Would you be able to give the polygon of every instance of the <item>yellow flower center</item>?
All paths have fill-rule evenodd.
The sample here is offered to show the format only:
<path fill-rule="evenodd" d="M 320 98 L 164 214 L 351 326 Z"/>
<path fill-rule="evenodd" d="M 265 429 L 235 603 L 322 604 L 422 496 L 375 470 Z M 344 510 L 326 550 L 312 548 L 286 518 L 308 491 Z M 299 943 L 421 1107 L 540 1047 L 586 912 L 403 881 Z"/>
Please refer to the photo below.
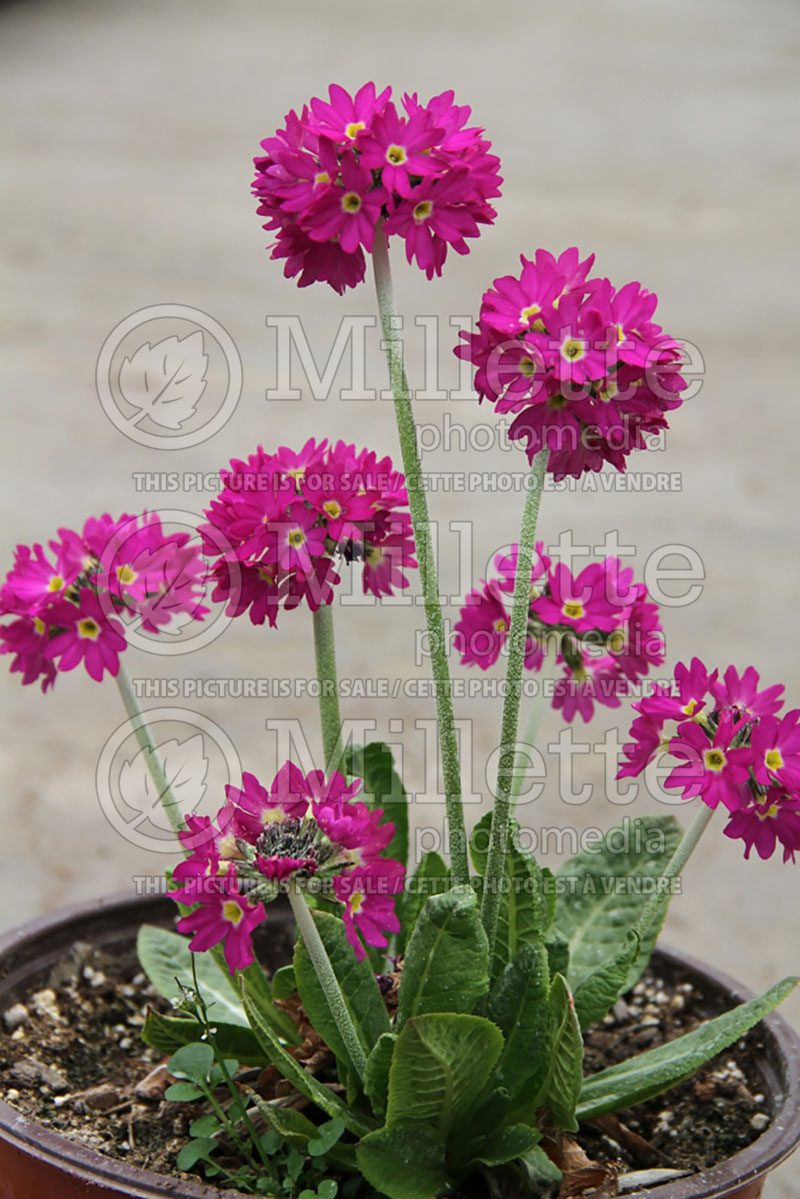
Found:
<path fill-rule="evenodd" d="M 287 475 L 297 482 L 304 478 L 306 467 L 298 467 L 286 471 Z"/>
<path fill-rule="evenodd" d="M 561 410 L 567 405 L 567 398 L 559 393 L 547 398 L 546 404 L 549 408 L 556 411 Z"/>
<path fill-rule="evenodd" d="M 334 519 L 338 519 L 342 512 L 342 509 L 339 503 L 335 500 L 328 500 L 323 505 L 323 509 L 330 518 Z"/>
<path fill-rule="evenodd" d="M 693 716 L 694 713 L 697 707 L 697 700 L 692 699 L 683 707 L 682 712 L 689 717 Z"/>
<path fill-rule="evenodd" d="M 624 647 L 625 641 L 624 633 L 620 630 L 615 630 L 608 639 L 608 646 L 612 653 L 620 653 Z"/>
<path fill-rule="evenodd" d="M 724 753 L 718 748 L 714 748 L 705 751 L 704 758 L 706 769 L 718 773 L 722 771 L 726 764 L 726 758 Z"/>
<path fill-rule="evenodd" d="M 503 618 L 498 618 L 494 623 L 494 628 L 496 632 L 501 633 L 507 631 L 507 621 Z"/>
<path fill-rule="evenodd" d="M 243 912 L 239 904 L 234 901 L 230 900 L 224 903 L 223 908 L 223 915 L 226 920 L 236 927 L 243 917 Z"/>
<path fill-rule="evenodd" d="M 534 320 L 542 310 L 538 304 L 534 303 L 527 307 L 522 309 L 520 313 L 520 319 L 523 324 L 527 324 L 529 325 L 537 323 Z"/>
<path fill-rule="evenodd" d="M 370 545 L 365 546 L 365 557 L 370 566 L 376 566 L 382 561 L 383 557 L 382 551 L 379 546 Z"/>
<path fill-rule="evenodd" d="M 241 855 L 236 842 L 236 837 L 233 833 L 229 833 L 218 842 L 218 852 L 221 858 L 228 859 L 240 858 Z"/>
<path fill-rule="evenodd" d="M 615 381 L 609 379 L 607 386 L 599 390 L 597 394 L 598 397 L 602 402 L 607 403 L 614 398 L 615 398 L 619 390 Z"/>
<path fill-rule="evenodd" d="M 261 580 L 270 583 L 274 582 L 274 577 L 271 571 L 263 566 L 258 566 L 257 571 Z"/>
<path fill-rule="evenodd" d="M 433 208 L 433 203 L 429 200 L 423 200 L 416 205 L 413 211 L 413 216 L 417 222 L 421 222 L 429 217 Z"/>
<path fill-rule="evenodd" d="M 80 638 L 95 640 L 100 633 L 100 627 L 94 619 L 90 618 L 84 618 L 79 621 L 77 626 Z"/>
<path fill-rule="evenodd" d="M 352 914 L 357 914 L 362 908 L 364 900 L 364 893 L 355 890 L 350 897 L 350 909 Z"/>
<path fill-rule="evenodd" d="M 306 539 L 305 535 L 301 529 L 292 529 L 288 536 L 288 542 L 292 547 L 296 548 L 304 544 Z"/>
<path fill-rule="evenodd" d="M 128 565 L 126 564 L 116 568 L 116 572 L 119 582 L 124 585 L 129 585 L 133 583 L 137 577 L 137 573 Z"/>
<path fill-rule="evenodd" d="M 565 616 L 571 619 L 579 619 L 583 618 L 585 610 L 582 604 L 577 601 L 566 601 L 562 607 L 562 611 Z"/>
<path fill-rule="evenodd" d="M 278 807 L 268 808 L 262 810 L 261 815 L 262 826 L 266 828 L 269 824 L 281 822 L 286 816 L 285 811 Z"/>
<path fill-rule="evenodd" d="M 536 362 L 531 358 L 527 356 L 520 359 L 519 369 L 522 376 L 526 378 L 530 378 L 534 376 L 536 371 Z"/>
<path fill-rule="evenodd" d="M 63 578 L 59 575 L 55 575 L 50 578 L 47 590 L 51 592 L 56 592 L 62 589 L 64 585 Z"/>
<path fill-rule="evenodd" d="M 387 161 L 392 165 L 396 166 L 405 163 L 407 159 L 407 154 L 405 149 L 401 146 L 394 144 L 387 149 L 386 156 Z"/>
<path fill-rule="evenodd" d="M 362 206 L 362 201 L 360 196 L 355 192 L 347 192 L 343 197 L 341 203 L 343 210 L 351 214 L 355 214 L 359 212 Z"/>
<path fill-rule="evenodd" d="M 46 632 L 46 626 L 44 622 L 40 617 L 36 616 L 34 619 L 34 628 L 37 634 L 42 635 Z"/>
<path fill-rule="evenodd" d="M 784 763 L 779 749 L 770 749 L 765 755 L 765 764 L 768 770 L 772 771 L 776 771 L 782 768 Z"/>
<path fill-rule="evenodd" d="M 327 171 L 320 171 L 314 175 L 314 185 L 317 186 L 324 184 L 330 183 L 330 177 Z"/>
<path fill-rule="evenodd" d="M 583 358 L 586 353 L 586 346 L 584 341 L 576 338 L 567 338 L 562 344 L 561 349 L 561 353 L 564 358 L 569 361 L 577 361 Z"/>
<path fill-rule="evenodd" d="M 345 134 L 350 140 L 355 139 L 358 133 L 365 128 L 364 122 L 350 122 L 345 128 Z"/>

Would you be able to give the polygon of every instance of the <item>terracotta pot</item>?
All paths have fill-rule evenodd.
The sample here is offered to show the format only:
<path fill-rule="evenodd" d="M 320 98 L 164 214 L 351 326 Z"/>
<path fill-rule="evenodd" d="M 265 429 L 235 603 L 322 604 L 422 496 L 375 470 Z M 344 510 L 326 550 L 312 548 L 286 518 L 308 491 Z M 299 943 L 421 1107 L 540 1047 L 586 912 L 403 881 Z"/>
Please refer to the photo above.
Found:
<path fill-rule="evenodd" d="M 0 1199 L 148 1199 L 166 1194 L 174 1199 L 233 1199 L 238 1193 L 165 1177 L 95 1153 L 33 1122 L 0 1101 Z M 800 1139 L 800 1039 L 779 1015 L 766 1019 L 766 1048 L 760 1064 L 763 1091 L 768 1100 L 773 1122 L 754 1144 L 718 1166 L 691 1177 L 637 1193 L 643 1199 L 757 1199 L 761 1195 L 765 1176 L 791 1154 Z M 123 896 L 70 907 L 34 920 L 0 937 L 0 1012 L 21 998 L 33 983 L 41 985 L 51 969 L 79 939 L 108 948 L 130 946 L 141 923 L 173 923 L 175 907 L 167 898 Z M 701 984 L 707 996 L 716 992 L 728 1007 L 752 995 L 727 977 L 682 954 L 660 947 L 653 960 L 676 968 L 683 979 Z M 288 909 L 275 905 L 262 932 L 258 955 L 273 969 L 289 960 L 293 923 Z"/>

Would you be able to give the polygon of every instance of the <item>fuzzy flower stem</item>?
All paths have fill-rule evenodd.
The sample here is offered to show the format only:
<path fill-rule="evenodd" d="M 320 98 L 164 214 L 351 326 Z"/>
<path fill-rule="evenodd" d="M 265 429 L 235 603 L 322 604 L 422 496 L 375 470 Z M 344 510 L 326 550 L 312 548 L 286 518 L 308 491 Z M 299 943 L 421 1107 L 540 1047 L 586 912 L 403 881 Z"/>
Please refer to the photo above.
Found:
<path fill-rule="evenodd" d="M 341 720 L 339 701 L 332 604 L 322 604 L 313 614 L 314 644 L 317 675 L 319 683 L 319 706 L 324 758 L 328 771 L 334 764 L 340 740 Z"/>
<path fill-rule="evenodd" d="M 545 646 L 545 654 L 539 676 L 539 690 L 533 700 L 516 760 L 514 778 L 510 793 L 512 811 L 519 796 L 523 780 L 523 773 L 527 757 L 526 750 L 533 750 L 537 739 L 545 704 L 545 692 L 546 684 L 552 676 L 553 666 L 556 660 L 557 651 L 554 646 L 549 654 Z"/>
<path fill-rule="evenodd" d="M 179 802 L 165 773 L 164 766 L 154 741 L 144 713 L 134 692 L 131 681 L 124 666 L 120 660 L 116 681 L 127 714 L 140 747 L 157 792 L 158 798 L 176 835 L 185 829 Z"/>
<path fill-rule="evenodd" d="M 687 829 L 668 864 L 658 881 L 656 888 L 643 910 L 634 928 L 635 932 L 643 938 L 666 904 L 668 893 L 668 884 L 678 877 L 682 872 L 714 814 L 714 809 L 701 802 L 701 806 L 689 828 Z"/>
<path fill-rule="evenodd" d="M 530 474 L 519 541 L 508 643 L 509 647 L 502 720 L 500 753 L 495 801 L 493 809 L 481 914 L 488 940 L 491 960 L 493 955 L 502 890 L 511 808 L 511 790 L 515 777 L 519 712 L 530 599 L 530 580 L 538 516 L 549 449 L 544 449 L 534 457 Z"/>
<path fill-rule="evenodd" d="M 296 883 L 290 883 L 288 890 L 289 900 L 296 919 L 298 929 L 308 952 L 328 1004 L 329 1009 L 359 1077 L 363 1082 L 367 1064 L 366 1056 L 351 1018 L 338 981 L 304 895 Z"/>
<path fill-rule="evenodd" d="M 432 671 L 434 681 L 449 834 L 449 843 L 453 884 L 467 884 L 469 879 L 465 823 L 461 797 L 460 763 L 444 630 L 427 503 L 417 442 L 416 428 L 403 359 L 402 343 L 398 333 L 387 240 L 383 227 L 376 229 L 372 258 L 375 284 L 394 403 L 419 568 L 428 634 L 430 639 Z"/>

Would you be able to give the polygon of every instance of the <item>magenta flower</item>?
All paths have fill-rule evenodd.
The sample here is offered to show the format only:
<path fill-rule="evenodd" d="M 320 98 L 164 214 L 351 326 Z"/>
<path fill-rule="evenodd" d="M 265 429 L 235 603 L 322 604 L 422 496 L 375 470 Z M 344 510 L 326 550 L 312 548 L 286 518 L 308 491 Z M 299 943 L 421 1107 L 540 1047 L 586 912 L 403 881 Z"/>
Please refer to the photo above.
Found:
<path fill-rule="evenodd" d="M 340 294 L 362 281 L 365 273 L 364 251 L 371 252 L 378 223 L 384 220 L 387 236 L 404 238 L 409 262 L 416 261 L 429 277 L 440 274 L 450 246 L 461 254 L 468 253 L 467 238 L 478 237 L 481 225 L 492 223 L 496 214 L 489 201 L 500 194 L 499 162 L 480 128 L 468 126 L 470 107 L 453 105 L 453 92 L 445 92 L 422 105 L 416 95 L 403 97 L 401 113 L 392 101 L 390 87 L 378 95 L 374 83 L 365 84 L 354 96 L 335 83 L 329 90 L 329 102 L 315 97 L 301 113 L 289 112 L 284 128 L 262 142 L 263 154 L 255 159 L 256 177 L 252 188 L 259 202 L 258 213 L 267 219 L 264 228 L 277 234 L 271 249 L 272 258 L 285 260 L 284 274 L 302 287 L 324 280 Z"/>
<path fill-rule="evenodd" d="M 178 921 L 176 926 L 179 932 L 193 934 L 189 947 L 194 952 L 203 952 L 224 941 L 224 956 L 232 976 L 238 970 L 243 970 L 255 960 L 251 942 L 253 930 L 267 918 L 263 903 L 252 903 L 240 893 L 235 877 L 229 873 L 207 890 L 200 905 Z"/>
<path fill-rule="evenodd" d="M 279 608 L 290 610 L 305 602 L 313 610 L 331 602 L 340 577 L 335 561 L 363 561 L 363 589 L 379 597 L 410 586 L 405 570 L 417 566 L 404 476 L 393 469 L 391 460 L 340 441 L 333 446 L 310 439 L 297 453 L 284 446 L 271 456 L 260 448 L 246 460 L 235 460 L 221 474 L 223 488 L 205 512 L 209 522 L 199 527 L 208 555 L 217 559 L 212 574 L 215 582 L 214 599 L 225 602 L 231 617 L 249 611 L 251 623 L 276 625 Z"/>
<path fill-rule="evenodd" d="M 800 850 L 800 796 L 788 794 L 777 787 L 770 787 L 762 800 L 756 801 L 732 814 L 724 830 L 725 835 L 733 839 L 741 839 L 745 845 L 744 858 L 748 859 L 754 846 L 761 859 L 767 859 L 773 855 L 779 842 L 783 847 L 783 861 L 796 863 L 795 853 Z"/>
<path fill-rule="evenodd" d="M 645 586 L 633 583 L 633 572 L 614 557 L 589 565 L 576 578 L 564 564 L 553 565 L 537 542 L 531 573 L 529 613 L 524 665 L 527 670 L 540 671 L 545 658 L 545 647 L 556 656 L 556 666 L 561 668 L 554 685 L 552 704 L 570 722 L 578 713 L 587 721 L 592 717 L 596 703 L 615 708 L 650 669 L 664 661 L 664 640 L 656 604 L 648 600 Z M 496 662 L 507 641 L 511 617 L 511 604 L 518 548 L 512 545 L 509 555 L 497 555 L 493 563 L 499 577 L 485 580 L 468 594 L 455 627 L 454 643 L 464 665 L 476 664 L 484 671 Z"/>
<path fill-rule="evenodd" d="M 658 299 L 635 282 L 615 291 L 608 279 L 588 279 L 594 255 L 581 262 L 574 246 L 557 257 L 539 249 L 532 261 L 522 257 L 521 275 L 499 277 L 483 296 L 476 333 L 462 333 L 463 342 L 454 352 L 476 366 L 475 384 L 480 400 L 489 399 L 499 413 L 515 413 L 509 437 L 525 442 L 529 460 L 542 448 L 549 448 L 548 469 L 558 478 L 601 469 L 605 461 L 623 471 L 630 451 L 646 447 L 645 437 L 667 427 L 666 413 L 679 406 L 686 383 L 681 374 L 681 349 L 651 318 Z"/>
<path fill-rule="evenodd" d="M 357 799 L 364 785 L 359 779 L 348 782 L 338 771 L 328 776 L 317 770 L 306 776 L 292 763 L 286 763 L 276 775 L 268 791 L 250 772 L 243 775 L 242 788 L 226 787 L 227 802 L 213 821 L 206 817 L 189 817 L 179 839 L 189 856 L 174 868 L 171 896 L 180 903 L 199 906 L 179 923 L 179 929 L 195 933 L 191 948 L 206 949 L 225 940 L 225 956 L 232 973 L 251 961 L 250 935 L 253 927 L 265 918 L 264 907 L 288 884 L 303 886 L 313 877 L 316 887 L 327 889 L 342 902 L 346 933 L 360 959 L 365 955 L 358 930 L 368 945 L 387 945 L 385 933 L 399 931 L 393 898 L 403 887 L 404 869 L 402 863 L 381 856 L 394 835 L 394 824 L 382 820 L 383 812 Z M 229 905 L 239 903 L 239 912 Z"/>
<path fill-rule="evenodd" d="M 731 744 L 736 733 L 732 713 L 724 712 L 710 740 L 707 733 L 696 723 L 689 721 L 679 725 L 677 733 L 669 742 L 669 752 L 684 761 L 684 765 L 677 766 L 664 781 L 664 788 L 681 790 L 683 800 L 690 800 L 699 795 L 707 806 L 713 809 L 721 802 L 732 812 L 742 806 L 742 793 L 739 785 L 748 781 L 751 756 L 749 748 L 734 748 Z"/>
<path fill-rule="evenodd" d="M 0 653 L 13 653 L 12 671 L 21 673 L 24 685 L 41 678 L 43 691 L 53 684 L 58 671 L 70 670 L 83 662 L 90 676 L 99 681 L 106 671 L 115 677 L 119 669 L 119 655 L 126 647 L 126 626 L 134 622 L 147 632 L 158 633 L 179 616 L 200 621 L 209 610 L 201 604 L 207 569 L 188 533 L 166 534 L 156 513 L 135 517 L 124 515 L 115 521 L 108 515 L 87 520 L 81 532 L 59 528 L 59 540 L 49 542 L 49 555 L 41 545 L 16 547 L 15 561 L 0 592 L 0 616 L 14 616 L 12 623 L 0 628 Z"/>
<path fill-rule="evenodd" d="M 762 858 L 771 856 L 779 842 L 784 846 L 784 861 L 795 861 L 795 853 L 800 847 L 800 710 L 792 710 L 780 718 L 782 684 L 758 690 L 759 674 L 750 666 L 740 675 L 734 666 L 727 667 L 721 682 L 718 669 L 710 672 L 697 657 L 689 665 L 677 664 L 672 686 L 659 685 L 653 694 L 632 705 L 639 714 L 634 720 L 617 777 L 635 777 L 659 754 L 666 750 L 680 760 L 663 784 L 666 788 L 680 791 L 686 800 L 699 796 L 712 809 L 722 804 L 732 813 L 724 833 L 745 842 L 745 857 L 749 857 L 754 845 Z M 670 720 L 678 725 L 673 731 L 665 727 Z"/>

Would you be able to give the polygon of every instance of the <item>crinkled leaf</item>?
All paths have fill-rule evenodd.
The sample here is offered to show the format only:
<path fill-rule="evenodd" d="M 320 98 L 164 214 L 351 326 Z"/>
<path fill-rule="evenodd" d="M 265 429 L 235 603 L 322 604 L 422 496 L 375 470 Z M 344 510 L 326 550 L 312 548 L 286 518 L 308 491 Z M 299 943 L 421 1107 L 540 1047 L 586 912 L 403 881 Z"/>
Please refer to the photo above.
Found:
<path fill-rule="evenodd" d="M 514 1097 L 526 1083 L 538 1090 L 547 1072 L 550 1030 L 549 993 L 549 971 L 547 953 L 543 946 L 523 945 L 495 987 L 489 1000 L 488 1017 L 499 1027 L 505 1038 L 505 1044 L 495 1069 L 497 1080 Z"/>
<path fill-rule="evenodd" d="M 578 1119 L 586 1120 L 607 1112 L 622 1109 L 660 1094 L 691 1076 L 699 1067 L 732 1044 L 767 1015 L 793 991 L 799 980 L 794 976 L 780 982 L 763 994 L 709 1021 L 683 1036 L 588 1077 L 583 1083 L 578 1108 Z"/>
<path fill-rule="evenodd" d="M 570 954 L 569 944 L 565 936 L 556 929 L 551 929 L 544 942 L 547 953 L 550 973 L 551 978 L 560 973 L 567 978 Z"/>
<path fill-rule="evenodd" d="M 399 1123 L 391 1127 L 381 1128 L 363 1138 L 357 1148 L 356 1155 L 359 1168 L 368 1182 L 389 1199 L 433 1199 L 446 1187 L 448 1180 L 445 1142 L 434 1129 L 418 1123 L 405 1124 Z"/>
<path fill-rule="evenodd" d="M 494 956 L 490 971 L 491 980 L 496 980 L 523 944 L 536 943 L 542 939 L 550 922 L 547 888 L 541 869 L 532 856 L 520 846 L 518 823 L 512 819 L 510 823 L 508 849 L 506 855 L 502 897 L 498 917 Z M 476 870 L 484 880 L 488 861 L 488 842 L 492 817 L 491 812 L 485 815 L 474 828 L 470 841 L 471 856 Z"/>
<path fill-rule="evenodd" d="M 347 938 L 343 920 L 325 913 L 315 912 L 313 917 L 342 993 L 353 1024 L 366 1054 L 370 1052 L 381 1034 L 389 1031 L 389 1018 L 374 973 L 368 961 L 359 961 Z M 294 959 L 294 973 L 299 994 L 312 1025 L 340 1061 L 353 1070 L 354 1066 L 332 1013 L 305 944 L 301 937 L 296 943 Z"/>
<path fill-rule="evenodd" d="M 647 816 L 636 818 L 609 831 L 600 842 L 567 861 L 558 873 L 557 907 L 554 926 L 566 936 L 570 946 L 568 980 L 573 990 L 625 945 L 628 934 L 653 893 L 655 881 L 662 873 L 680 840 L 682 830 L 672 816 Z M 666 903 L 643 939 L 639 954 L 629 970 L 627 986 L 632 986 L 647 964 L 666 912 Z"/>
<path fill-rule="evenodd" d="M 492 1167 L 503 1165 L 518 1158 L 531 1151 L 541 1139 L 539 1132 L 528 1125 L 516 1124 L 492 1132 L 474 1142 L 471 1148 L 471 1161 Z"/>
<path fill-rule="evenodd" d="M 539 1102 L 549 1107 L 554 1125 L 569 1131 L 577 1131 L 578 1125 L 575 1114 L 582 1083 L 583 1043 L 572 996 L 567 983 L 562 975 L 556 975 L 551 984 L 549 1000 L 551 1032 L 550 1067 Z"/>
<path fill-rule="evenodd" d="M 144 1042 L 165 1054 L 172 1054 L 182 1046 L 201 1040 L 204 1030 L 202 1024 L 190 1017 L 163 1015 L 149 1008 L 141 1035 Z M 213 1025 L 215 1042 L 223 1055 L 235 1055 L 239 1061 L 253 1066 L 267 1064 L 267 1059 L 249 1026 L 217 1022 Z"/>
<path fill-rule="evenodd" d="M 373 808 L 383 809 L 385 821 L 391 821 L 395 827 L 393 838 L 384 852 L 386 857 L 398 860 L 406 867 L 408 860 L 408 798 L 401 779 L 395 769 L 392 751 L 385 743 L 377 741 L 363 745 L 349 745 L 344 752 L 344 769 L 349 776 L 360 778 L 364 781 L 364 793 L 361 797 Z"/>
<path fill-rule="evenodd" d="M 470 1013 L 488 991 L 488 942 L 480 918 L 476 896 L 470 887 L 457 887 L 445 894 L 431 897 L 426 901 L 407 948 L 398 995 L 397 1030 L 401 1029 L 408 1018 L 430 1012 Z"/>
<path fill-rule="evenodd" d="M 369 1056 L 363 1084 L 365 1093 L 375 1114 L 379 1116 L 385 1115 L 387 1105 L 389 1072 L 395 1043 L 397 1039 L 396 1033 L 385 1033 L 378 1039 Z"/>
<path fill-rule="evenodd" d="M 487 1086 L 494 1066 L 503 1048 L 503 1036 L 495 1025 L 482 1017 L 449 1013 L 416 1016 L 405 1025 L 396 1042 L 390 1069 L 386 1126 L 409 1123 L 420 1124 L 435 1128 L 446 1143 L 452 1131 L 457 1132 Z"/>
<path fill-rule="evenodd" d="M 415 873 L 408 883 L 406 890 L 399 903 L 399 914 L 402 930 L 398 937 L 398 951 L 402 953 L 410 938 L 426 900 L 431 896 L 445 893 L 451 889 L 452 882 L 450 869 L 438 853 L 428 852 L 423 857 Z"/>
<path fill-rule="evenodd" d="M 574 1000 L 580 1026 L 582 1032 L 586 1030 L 592 1022 L 602 1019 L 611 1009 L 627 986 L 631 967 L 639 954 L 640 938 L 635 931 L 631 930 L 628 935 L 628 940 L 614 956 L 582 981 L 574 993 Z"/>

